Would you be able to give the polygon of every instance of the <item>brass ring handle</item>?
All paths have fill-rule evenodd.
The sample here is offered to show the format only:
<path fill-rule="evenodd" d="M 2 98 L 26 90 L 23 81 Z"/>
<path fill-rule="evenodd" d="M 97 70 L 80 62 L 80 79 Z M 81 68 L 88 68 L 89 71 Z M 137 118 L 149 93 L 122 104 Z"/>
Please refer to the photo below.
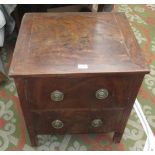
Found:
<path fill-rule="evenodd" d="M 63 127 L 63 122 L 60 120 L 56 120 L 52 121 L 52 127 L 56 129 L 59 129 Z"/>
<path fill-rule="evenodd" d="M 58 102 L 56 101 L 62 101 L 64 97 L 64 93 L 58 90 L 56 90 L 52 92 L 51 95 L 51 100 Z"/>
<path fill-rule="evenodd" d="M 96 127 L 101 127 L 103 125 L 103 121 L 100 119 L 94 119 L 91 124 L 93 127 L 98 128 Z"/>
<path fill-rule="evenodd" d="M 96 93 L 96 98 L 99 99 L 104 99 L 108 97 L 108 90 L 106 89 L 102 89 L 104 88 L 97 90 Z"/>

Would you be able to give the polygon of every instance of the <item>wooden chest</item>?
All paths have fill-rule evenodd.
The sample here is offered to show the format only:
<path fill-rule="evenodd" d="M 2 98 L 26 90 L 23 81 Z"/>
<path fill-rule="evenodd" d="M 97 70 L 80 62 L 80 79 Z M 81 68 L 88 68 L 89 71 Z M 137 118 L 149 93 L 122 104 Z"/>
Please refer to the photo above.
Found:
<path fill-rule="evenodd" d="M 147 65 L 146 65 L 140 49 L 132 31 L 126 18 L 123 14 L 115 13 L 29 13 L 24 15 L 18 37 L 9 73 L 13 77 L 15 81 L 25 120 L 29 133 L 32 145 L 37 145 L 36 134 L 55 134 L 78 133 L 95 133 L 114 132 L 113 142 L 120 142 L 124 130 L 138 92 L 145 74 L 149 72 Z"/>

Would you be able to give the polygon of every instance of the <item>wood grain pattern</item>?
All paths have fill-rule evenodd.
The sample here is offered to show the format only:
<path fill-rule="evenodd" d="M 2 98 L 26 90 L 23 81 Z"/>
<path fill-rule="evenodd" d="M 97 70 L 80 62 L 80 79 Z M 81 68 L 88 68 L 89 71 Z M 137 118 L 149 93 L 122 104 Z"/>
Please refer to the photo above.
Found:
<path fill-rule="evenodd" d="M 108 73 L 115 72 L 113 73 L 126 72 L 143 72 L 147 73 L 148 69 L 144 62 L 140 49 L 135 39 L 127 20 L 123 15 L 111 13 L 35 13 L 31 14 L 31 13 L 24 16 L 20 30 L 19 36 L 17 41 L 10 71 L 10 75 L 15 76 L 19 76 L 23 75 L 28 76 L 41 75 L 48 76 L 70 74 L 76 74 L 81 73 L 85 74 L 100 73 Z M 79 69 L 77 64 L 87 64 L 89 68 L 85 69 Z"/>
<path fill-rule="evenodd" d="M 115 131 L 113 138 L 113 140 L 115 143 L 119 143 L 120 142 L 124 132 L 126 125 L 130 115 L 131 111 L 133 107 L 133 105 L 138 94 L 138 92 L 142 83 L 144 77 L 145 76 L 140 74 L 135 76 L 133 74 L 133 80 L 131 84 L 130 82 L 130 87 L 128 89 L 128 97 L 126 98 L 126 102 L 127 106 L 128 107 L 124 108 L 123 112 L 121 114 L 121 119 L 119 123 L 118 123 L 119 125 Z"/>
<path fill-rule="evenodd" d="M 117 143 L 121 140 L 124 130 L 137 95 L 145 74 L 149 71 L 133 33 L 124 15 L 117 13 L 32 13 L 24 16 L 17 41 L 11 65 L 9 74 L 14 77 L 23 112 L 30 137 L 32 145 L 37 145 L 36 134 L 43 134 L 87 133 L 114 132 L 113 141 Z M 51 101 L 50 93 L 58 89 L 64 93 L 64 99 L 59 102 Z M 102 100 L 97 99 L 95 95 L 95 91 L 102 88 L 107 89 L 109 93 L 108 97 Z M 50 123 L 57 119 L 61 120 L 64 124 L 63 128 L 59 129 L 54 129 Z M 103 120 L 103 126 L 98 128 L 93 128 L 90 123 L 95 119 L 99 119 Z M 83 69 L 78 68 L 78 64 L 82 65 Z"/>
<path fill-rule="evenodd" d="M 28 132 L 30 137 L 31 143 L 34 146 L 38 145 L 37 144 L 36 134 L 35 132 L 33 123 L 32 118 L 33 118 L 31 113 L 30 113 L 26 95 L 27 91 L 25 88 L 25 80 L 22 78 L 16 78 L 15 81 L 16 86 L 18 94 L 20 101 L 21 106 L 23 113 L 24 117 Z"/>
<path fill-rule="evenodd" d="M 123 108 L 127 106 L 126 99 L 128 96 L 130 85 L 133 83 L 135 76 L 115 75 L 116 76 L 112 75 L 106 76 L 83 78 L 66 78 L 38 78 L 40 77 L 34 78 L 27 78 L 27 93 L 30 105 L 29 105 L 31 109 L 46 110 L 52 109 L 79 108 L 99 109 L 112 108 Z M 58 102 L 52 101 L 50 96 L 52 92 L 56 90 L 59 90 L 64 93 L 64 98 L 63 100 Z M 102 88 L 107 89 L 109 94 L 107 98 L 100 100 L 96 98 L 96 91 Z"/>
<path fill-rule="evenodd" d="M 112 110 L 108 109 L 110 110 L 102 110 L 104 111 L 98 110 L 91 110 L 93 111 L 87 110 L 74 110 L 58 111 L 38 112 L 34 112 L 33 115 L 33 123 L 35 127 L 34 131 L 35 130 L 39 135 L 39 133 L 42 134 L 46 133 L 49 134 L 55 134 L 76 133 L 99 133 L 110 132 L 115 131 L 117 125 L 120 119 L 120 115 L 122 111 L 118 110 Z M 59 129 L 56 129 L 52 127 L 52 121 L 57 120 L 57 119 L 62 121 L 64 124 L 63 128 Z M 94 119 L 98 119 L 98 118 L 102 120 L 103 121 L 103 125 L 100 127 L 93 127 L 91 124 Z"/>

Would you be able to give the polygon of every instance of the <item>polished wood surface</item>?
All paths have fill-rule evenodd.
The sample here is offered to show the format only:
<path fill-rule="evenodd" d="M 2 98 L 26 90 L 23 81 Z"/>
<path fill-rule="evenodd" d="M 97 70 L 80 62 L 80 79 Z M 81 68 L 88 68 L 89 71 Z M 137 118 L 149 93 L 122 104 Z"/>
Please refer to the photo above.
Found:
<path fill-rule="evenodd" d="M 24 16 L 15 49 L 11 67 L 10 70 L 10 75 L 15 76 L 19 76 L 23 75 L 27 76 L 40 75 L 47 76 L 58 75 L 83 73 L 85 74 L 102 73 L 106 73 L 133 72 L 148 72 L 148 69 L 144 62 L 145 62 L 141 54 L 141 51 L 138 45 L 133 33 L 125 16 L 121 14 L 117 13 L 33 13 L 29 13 Z M 80 68 L 79 65 L 86 65 L 86 68 Z"/>
<path fill-rule="evenodd" d="M 148 67 L 145 62 L 133 33 L 124 15 L 117 13 L 32 13 L 24 16 L 17 41 L 11 65 L 9 74 L 14 77 L 25 120 L 32 145 L 37 146 L 36 134 L 54 134 L 77 133 L 93 133 L 114 132 L 113 140 L 116 144 L 120 142 L 134 103 L 145 74 L 149 72 Z M 100 89 L 106 89 L 109 95 L 103 99 L 96 98 L 96 91 Z M 62 100 L 56 101 L 51 99 L 51 93 L 57 90 L 64 95 Z M 57 120 L 63 123 L 63 128 L 55 129 L 51 123 Z M 95 128 L 91 124 L 96 118 L 103 122 L 102 126 Z"/>
<path fill-rule="evenodd" d="M 59 109 L 72 108 L 70 109 L 79 108 L 89 108 L 93 109 L 116 108 L 123 108 L 127 106 L 127 104 L 126 100 L 128 96 L 129 92 L 128 90 L 130 90 L 132 85 L 134 88 L 133 82 L 136 76 L 134 75 L 130 76 L 120 75 L 114 75 L 108 76 L 109 75 L 105 76 L 84 78 L 77 77 L 79 78 L 46 78 L 48 77 L 42 78 L 37 77 L 35 78 L 27 78 L 26 82 L 27 86 L 26 89 L 28 90 L 27 93 L 27 97 L 29 100 L 30 105 L 29 106 L 33 109 L 43 110 L 54 109 Z M 52 101 L 50 96 L 52 92 L 56 90 L 59 90 L 64 93 L 64 98 L 63 100 L 58 102 Z M 95 95 L 97 90 L 103 88 L 104 88 L 108 90 L 108 97 L 104 99 L 100 100 L 101 99 L 97 99 Z"/>
<path fill-rule="evenodd" d="M 71 134 L 80 133 L 97 133 L 112 132 L 116 130 L 116 127 L 118 123 L 120 120 L 122 111 L 120 110 L 112 110 L 108 109 L 110 110 L 85 110 L 76 110 L 56 111 L 51 111 L 41 112 L 41 113 L 37 111 L 32 113 L 33 117 L 32 117 L 34 129 L 37 133 L 43 134 L 44 133 L 49 134 L 53 133 L 54 134 L 63 134 L 67 133 Z M 63 123 L 63 127 L 59 129 L 56 129 L 52 127 L 52 121 L 54 121 L 55 120 L 61 120 Z M 102 125 L 99 127 L 94 127 L 92 126 L 92 122 L 94 119 L 98 119 L 99 118 L 103 121 L 103 125 Z"/>

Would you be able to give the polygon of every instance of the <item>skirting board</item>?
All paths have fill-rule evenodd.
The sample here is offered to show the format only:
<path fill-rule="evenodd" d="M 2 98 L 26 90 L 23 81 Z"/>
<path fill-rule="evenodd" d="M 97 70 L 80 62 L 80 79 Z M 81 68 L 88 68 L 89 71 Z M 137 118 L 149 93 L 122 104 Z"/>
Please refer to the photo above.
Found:
<path fill-rule="evenodd" d="M 139 118 L 145 132 L 147 136 L 147 141 L 146 139 L 145 145 L 143 151 L 155 151 L 155 138 L 153 133 L 150 127 L 148 122 L 147 121 L 145 116 L 140 105 L 140 104 L 136 98 L 136 100 L 134 106 L 135 112 L 136 110 L 137 115 Z"/>

